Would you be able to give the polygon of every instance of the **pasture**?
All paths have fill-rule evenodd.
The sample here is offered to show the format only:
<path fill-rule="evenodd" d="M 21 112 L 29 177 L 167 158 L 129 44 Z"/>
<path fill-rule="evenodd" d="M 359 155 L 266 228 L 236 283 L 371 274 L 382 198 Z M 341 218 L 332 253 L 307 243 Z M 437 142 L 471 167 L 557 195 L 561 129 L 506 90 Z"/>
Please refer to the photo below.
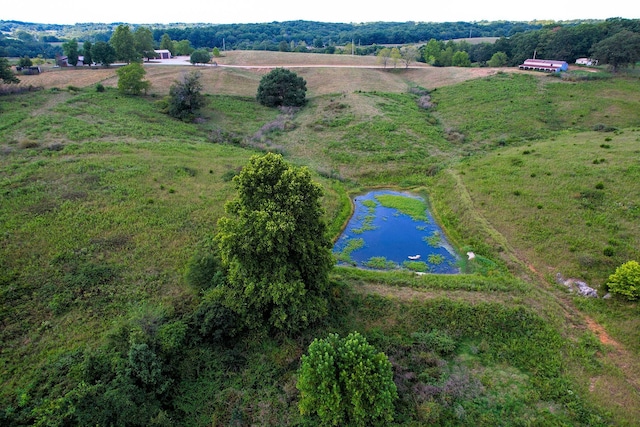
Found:
<path fill-rule="evenodd" d="M 161 112 L 161 103 L 171 84 L 193 65 L 146 65 L 149 95 L 131 98 L 117 93 L 115 69 L 61 69 L 21 78 L 21 84 L 44 90 L 0 97 L 0 318 L 2 322 L 0 364 L 0 419 L 21 419 L 25 424 L 63 418 L 64 404 L 82 393 L 82 378 L 104 358 L 115 361 L 137 335 L 180 325 L 190 328 L 202 296 L 184 281 L 191 258 L 208 249 L 225 202 L 235 194 L 231 179 L 252 155 L 267 149 L 279 151 L 293 164 L 308 166 L 325 191 L 323 202 L 332 235 L 336 238 L 350 213 L 350 196 L 381 187 L 407 190 L 423 196 L 458 252 L 475 251 L 479 260 L 464 266 L 468 274 L 419 276 L 402 271 L 378 272 L 339 267 L 332 274 L 334 305 L 331 319 L 296 338 L 271 337 L 258 333 L 241 338 L 238 345 L 185 341 L 180 352 L 164 337 L 158 347 L 174 385 L 171 398 L 154 417 L 158 424 L 167 417 L 181 425 L 300 425 L 295 382 L 299 358 L 314 337 L 359 330 L 380 350 L 391 357 L 401 397 L 396 406 L 396 425 L 436 424 L 459 425 L 632 425 L 640 416 L 640 341 L 637 303 L 617 299 L 585 299 L 555 283 L 555 273 L 584 280 L 604 295 L 607 276 L 625 260 L 640 258 L 638 143 L 640 136 L 637 77 L 620 77 L 572 82 L 517 70 L 433 68 L 420 63 L 409 69 L 382 69 L 372 57 L 228 51 L 217 67 L 199 67 L 208 104 L 197 123 L 177 122 Z M 260 106 L 254 99 L 261 76 L 275 66 L 289 66 L 307 81 L 309 104 L 292 115 Z M 428 93 L 433 105 L 424 109 L 419 100 Z M 108 90 L 96 92 L 98 82 Z"/>

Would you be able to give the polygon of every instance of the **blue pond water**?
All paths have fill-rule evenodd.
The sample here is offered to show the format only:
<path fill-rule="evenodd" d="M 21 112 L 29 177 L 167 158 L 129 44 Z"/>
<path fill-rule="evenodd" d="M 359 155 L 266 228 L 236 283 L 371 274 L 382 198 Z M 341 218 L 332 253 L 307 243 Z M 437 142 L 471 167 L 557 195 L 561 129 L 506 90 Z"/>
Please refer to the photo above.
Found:
<path fill-rule="evenodd" d="M 422 199 L 417 196 L 406 193 L 389 190 L 377 190 L 356 197 L 354 201 L 355 207 L 354 213 L 342 234 L 334 246 L 334 252 L 337 256 L 340 264 L 350 264 L 365 268 L 380 268 L 389 269 L 402 267 L 420 271 L 443 274 L 451 274 L 460 273 L 457 264 L 458 257 L 430 213 L 426 210 L 427 221 L 413 219 L 412 217 L 393 208 L 383 206 L 375 197 L 381 195 L 392 195 Z M 378 262 L 374 264 L 370 261 L 373 257 Z M 420 257 L 414 260 L 408 257 L 415 258 L 418 254 Z M 380 266 L 381 257 L 384 265 Z"/>

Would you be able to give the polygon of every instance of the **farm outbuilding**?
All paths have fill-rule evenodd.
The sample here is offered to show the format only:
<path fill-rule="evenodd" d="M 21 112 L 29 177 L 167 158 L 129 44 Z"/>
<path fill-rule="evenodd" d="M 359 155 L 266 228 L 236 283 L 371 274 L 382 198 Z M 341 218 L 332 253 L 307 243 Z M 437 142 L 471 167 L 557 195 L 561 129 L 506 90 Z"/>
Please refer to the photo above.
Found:
<path fill-rule="evenodd" d="M 535 59 L 526 59 L 523 64 L 519 66 L 519 69 L 524 70 L 528 70 L 548 72 L 559 72 L 568 70 L 568 63 L 564 61 L 555 60 Z"/>
<path fill-rule="evenodd" d="M 67 67 L 72 65 L 68 62 L 68 57 L 66 56 L 59 56 L 61 57 L 57 57 L 56 61 L 58 66 L 63 67 Z M 78 56 L 78 58 L 76 66 L 81 67 L 85 65 L 84 62 L 84 56 Z"/>
<path fill-rule="evenodd" d="M 590 58 L 578 58 L 575 63 L 578 65 L 594 66 L 598 65 L 598 60 Z"/>
<path fill-rule="evenodd" d="M 171 59 L 172 56 L 170 51 L 165 49 L 161 50 L 155 50 L 155 52 L 156 54 L 159 59 Z"/>

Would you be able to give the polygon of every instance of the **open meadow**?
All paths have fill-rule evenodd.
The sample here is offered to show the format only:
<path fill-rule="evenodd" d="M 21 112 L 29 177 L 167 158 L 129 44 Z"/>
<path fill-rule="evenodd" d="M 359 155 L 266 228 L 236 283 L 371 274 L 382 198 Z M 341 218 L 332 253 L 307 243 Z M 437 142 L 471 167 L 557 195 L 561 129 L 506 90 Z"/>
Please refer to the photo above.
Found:
<path fill-rule="evenodd" d="M 300 396 L 296 383 L 300 359 L 313 339 L 357 330 L 390 358 L 398 391 L 393 425 L 581 425 L 586 426 L 635 425 L 640 417 L 640 316 L 638 303 L 617 297 L 605 299 L 607 278 L 623 262 L 640 259 L 640 85 L 637 76 L 597 72 L 589 79 L 567 79 L 509 69 L 411 67 L 381 68 L 374 58 L 273 52 L 228 52 L 215 66 L 199 67 L 207 104 L 194 124 L 174 120 L 161 111 L 171 84 L 192 65 L 145 64 L 151 86 L 148 95 L 133 97 L 118 93 L 116 69 L 55 69 L 36 76 L 21 76 L 20 86 L 43 89 L 0 97 L 0 425 L 152 425 L 209 426 L 238 425 L 306 425 L 297 407 Z M 210 253 L 218 220 L 235 191 L 232 179 L 252 156 L 267 151 L 281 152 L 290 163 L 307 167 L 326 192 L 322 200 L 332 239 L 337 237 L 351 213 L 351 197 L 372 188 L 404 189 L 423 196 L 460 255 L 473 250 L 477 259 L 460 261 L 464 274 L 418 276 L 406 271 L 376 271 L 336 266 L 331 273 L 332 303 L 330 317 L 296 336 L 269 336 L 263 330 L 215 339 L 203 332 L 213 317 L 229 320 L 221 313 L 206 312 L 206 296 L 189 278 L 198 260 Z M 288 67 L 307 81 L 307 105 L 297 111 L 272 110 L 257 103 L 255 96 L 261 77 L 274 66 Z M 599 298 L 585 298 L 557 283 L 556 274 L 586 282 L 598 292 Z"/>

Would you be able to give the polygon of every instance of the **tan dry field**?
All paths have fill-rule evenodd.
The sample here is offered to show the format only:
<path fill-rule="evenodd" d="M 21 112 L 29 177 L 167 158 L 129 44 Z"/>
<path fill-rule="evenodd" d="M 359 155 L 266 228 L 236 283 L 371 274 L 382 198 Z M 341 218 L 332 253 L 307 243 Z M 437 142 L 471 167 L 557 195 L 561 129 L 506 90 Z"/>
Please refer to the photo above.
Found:
<path fill-rule="evenodd" d="M 196 69 L 201 72 L 204 92 L 211 93 L 254 97 L 257 90 L 261 77 L 276 67 L 290 68 L 306 80 L 309 97 L 338 93 L 350 93 L 357 90 L 366 91 L 405 92 L 412 86 L 420 86 L 428 90 L 494 74 L 500 71 L 513 71 L 514 69 L 480 68 L 434 67 L 421 63 L 412 63 L 408 69 L 401 65 L 383 67 L 376 57 L 368 56 L 334 55 L 253 51 L 232 51 L 215 60 L 219 66 L 192 66 L 184 57 L 161 63 L 145 63 L 146 77 L 151 83 L 150 94 L 167 95 L 171 85 L 181 74 Z M 84 88 L 100 83 L 108 87 L 116 87 L 118 79 L 116 73 L 117 65 L 107 68 L 90 67 L 78 68 L 53 68 L 34 76 L 20 76 L 20 86 L 64 89 L 73 86 Z"/>

